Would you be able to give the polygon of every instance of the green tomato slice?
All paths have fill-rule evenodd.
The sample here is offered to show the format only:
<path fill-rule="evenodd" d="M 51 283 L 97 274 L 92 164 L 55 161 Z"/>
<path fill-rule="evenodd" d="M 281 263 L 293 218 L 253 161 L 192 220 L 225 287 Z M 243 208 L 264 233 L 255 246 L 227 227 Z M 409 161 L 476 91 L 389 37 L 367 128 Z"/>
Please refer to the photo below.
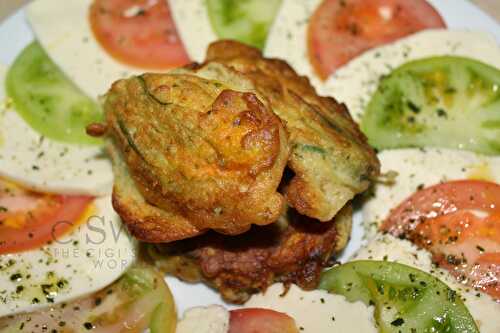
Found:
<path fill-rule="evenodd" d="M 261 49 L 264 47 L 267 37 L 269 29 L 273 22 L 279 8 L 281 4 L 281 0 L 207 0 L 208 13 L 212 26 L 219 38 L 228 39 L 234 39 Z"/>
<path fill-rule="evenodd" d="M 136 265 L 128 270 L 119 280 L 98 293 L 70 303 L 61 303 L 38 312 L 21 314 L 0 319 L 0 333 L 43 332 L 105 332 L 110 333 L 119 332 L 142 333 L 149 328 L 151 333 L 175 333 L 177 318 L 173 297 L 161 274 L 146 265 Z"/>
<path fill-rule="evenodd" d="M 388 76 L 382 79 L 366 110 L 361 123 L 362 129 L 368 137 L 371 144 L 379 149 L 410 147 L 438 147 L 468 150 L 485 154 L 500 154 L 500 70 L 472 59 L 450 56 L 442 56 L 423 59 L 408 63 L 396 69 Z"/>
<path fill-rule="evenodd" d="M 432 333 L 480 333 L 468 310 L 461 300 L 459 295 L 438 279 L 429 274 L 408 266 L 392 262 L 363 260 L 350 262 L 330 269 L 323 274 L 320 284 L 320 289 L 345 296 L 349 302 L 361 301 L 367 305 L 375 305 L 374 317 L 381 333 Z"/>
<path fill-rule="evenodd" d="M 37 42 L 33 42 L 23 50 L 9 70 L 6 79 L 6 87 L 8 96 L 12 99 L 15 109 L 32 128 L 47 138 L 68 143 L 89 144 L 97 144 L 103 142 L 87 135 L 85 129 L 88 124 L 101 121 L 103 117 L 100 107 L 92 100 L 86 96 L 70 81 L 64 75 L 49 58 L 42 48 Z"/>

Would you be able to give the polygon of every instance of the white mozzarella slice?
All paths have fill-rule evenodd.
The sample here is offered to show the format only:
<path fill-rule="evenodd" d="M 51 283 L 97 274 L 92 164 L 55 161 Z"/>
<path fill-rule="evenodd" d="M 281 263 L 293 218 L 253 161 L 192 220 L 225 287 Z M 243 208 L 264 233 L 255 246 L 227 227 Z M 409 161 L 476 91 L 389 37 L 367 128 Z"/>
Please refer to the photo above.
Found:
<path fill-rule="evenodd" d="M 323 0 L 304 0 L 300 1 L 292 0 L 283 0 L 281 7 L 270 31 L 263 54 L 268 57 L 284 59 L 301 75 L 305 75 L 310 79 L 312 84 L 318 89 L 324 84 L 316 74 L 309 60 L 307 44 L 307 33 L 309 20 L 311 15 Z"/>
<path fill-rule="evenodd" d="M 177 325 L 176 333 L 227 333 L 229 328 L 230 315 L 228 310 L 221 306 L 217 305 L 211 305 L 206 307 L 197 307 L 191 308 L 185 311 L 181 320 Z"/>
<path fill-rule="evenodd" d="M 267 289 L 263 294 L 257 294 L 251 297 L 249 301 L 245 304 L 245 307 L 264 308 L 282 312 L 287 314 L 294 319 L 301 332 L 308 332 L 312 333 L 323 332 L 339 332 L 362 333 L 377 332 L 373 318 L 373 307 L 368 307 L 361 302 L 350 303 L 343 296 L 331 294 L 323 290 L 304 291 L 295 285 L 291 285 L 289 290 L 283 295 L 284 289 L 283 284 L 274 284 Z"/>
<path fill-rule="evenodd" d="M 212 27 L 209 19 L 206 1 L 192 0 L 168 0 L 172 15 L 178 32 L 189 56 L 191 60 L 198 62 L 203 62 L 205 58 L 206 50 L 209 44 L 217 40 L 218 38 Z"/>

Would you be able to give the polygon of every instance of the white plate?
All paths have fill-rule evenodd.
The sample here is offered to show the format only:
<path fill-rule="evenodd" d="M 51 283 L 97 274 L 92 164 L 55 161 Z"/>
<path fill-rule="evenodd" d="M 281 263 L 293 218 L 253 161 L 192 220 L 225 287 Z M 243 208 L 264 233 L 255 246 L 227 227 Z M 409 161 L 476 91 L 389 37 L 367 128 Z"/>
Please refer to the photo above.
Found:
<path fill-rule="evenodd" d="M 429 0 L 441 14 L 450 28 L 455 29 L 464 29 L 488 32 L 494 35 L 496 39 L 500 42 L 500 27 L 497 22 L 467 0 Z M 21 10 L 0 24 L 0 45 L 2 45 L 0 56 L 0 63 L 5 64 L 11 64 L 17 55 L 26 45 L 32 41 L 34 37 L 26 20 L 23 11 Z M 174 278 L 167 278 L 168 283 L 173 293 L 178 308 L 178 312 L 182 313 L 185 309 L 193 306 L 213 304 L 222 304 L 231 307 L 223 302 L 217 293 L 202 284 L 186 284 Z M 351 240 L 341 256 L 340 255 L 339 260 L 344 261 L 352 255 L 360 246 L 362 242 L 363 229 L 361 223 L 361 215 L 356 211 L 354 218 L 353 229 Z"/>

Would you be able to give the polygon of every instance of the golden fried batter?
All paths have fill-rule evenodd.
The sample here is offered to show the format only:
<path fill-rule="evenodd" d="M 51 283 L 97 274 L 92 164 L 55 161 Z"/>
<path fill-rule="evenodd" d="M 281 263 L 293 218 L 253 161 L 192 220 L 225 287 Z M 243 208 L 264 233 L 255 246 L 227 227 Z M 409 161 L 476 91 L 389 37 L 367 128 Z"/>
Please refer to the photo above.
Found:
<path fill-rule="evenodd" d="M 216 79 L 203 79 L 195 75 L 175 74 L 148 74 L 116 82 L 107 94 L 104 106 L 108 131 L 118 152 L 114 154 L 115 164 L 119 164 L 122 158 L 129 170 L 122 171 L 116 182 L 113 200 L 115 208 L 134 235 L 143 240 L 163 242 L 190 237 L 210 228 L 226 234 L 237 234 L 248 230 L 251 224 L 264 225 L 277 221 L 284 208 L 284 198 L 277 191 L 289 154 L 287 135 L 279 118 L 251 91 L 253 85 L 240 74 L 231 73 L 234 79 L 232 88 Z M 131 177 L 139 190 L 132 191 Z"/>
<path fill-rule="evenodd" d="M 244 303 L 252 294 L 264 291 L 273 282 L 294 283 L 307 290 L 315 289 L 319 281 L 321 271 L 331 264 L 330 260 L 332 253 L 337 252 L 344 248 L 350 234 L 352 210 L 349 204 L 332 221 L 321 223 L 300 215 L 295 210 L 290 210 L 277 223 L 267 226 L 255 226 L 247 233 L 237 236 L 226 236 L 211 232 L 195 238 L 149 248 L 149 253 L 158 267 L 167 273 L 189 282 L 204 281 L 218 290 L 226 301 L 234 303 Z"/>
<path fill-rule="evenodd" d="M 271 109 L 285 122 L 289 136 L 291 155 L 287 166 L 294 171 L 294 176 L 283 190 L 288 202 L 302 214 L 324 221 L 329 221 L 356 194 L 366 190 L 370 182 L 379 172 L 379 164 L 374 151 L 367 143 L 366 139 L 350 116 L 345 106 L 336 102 L 333 98 L 318 96 L 306 77 L 298 76 L 286 62 L 275 59 L 265 59 L 258 50 L 235 41 L 219 41 L 210 45 L 207 54 L 207 62 L 191 70 L 198 75 L 207 78 L 217 78 L 224 82 L 234 82 L 221 68 L 220 64 L 227 65 L 251 79 L 260 97 L 269 101 Z"/>
<path fill-rule="evenodd" d="M 364 191 L 379 171 L 379 163 L 374 152 L 344 106 L 331 98 L 318 96 L 306 77 L 299 76 L 284 61 L 264 58 L 258 50 L 233 41 L 222 41 L 211 44 L 207 53 L 207 62 L 177 69 L 165 74 L 148 74 L 116 82 L 105 98 L 106 130 L 111 139 L 116 178 L 113 199 L 114 207 L 137 238 L 151 242 L 169 242 L 194 236 L 212 229 L 220 233 L 235 235 L 247 231 L 252 224 L 265 225 L 276 221 L 284 210 L 286 202 L 301 214 L 325 222 L 331 221 L 343 206 L 358 193 Z M 89 126 L 88 131 L 96 135 L 104 133 L 104 126 Z"/>
<path fill-rule="evenodd" d="M 130 174 L 121 154 L 114 145 L 109 145 L 108 150 L 113 161 L 113 170 L 115 178 L 112 199 L 112 203 L 115 210 L 126 224 L 131 234 L 140 240 L 148 242 L 168 242 L 195 236 L 204 231 L 191 224 L 191 222 L 183 217 L 174 213 L 163 210 L 147 202 L 138 189 Z"/>

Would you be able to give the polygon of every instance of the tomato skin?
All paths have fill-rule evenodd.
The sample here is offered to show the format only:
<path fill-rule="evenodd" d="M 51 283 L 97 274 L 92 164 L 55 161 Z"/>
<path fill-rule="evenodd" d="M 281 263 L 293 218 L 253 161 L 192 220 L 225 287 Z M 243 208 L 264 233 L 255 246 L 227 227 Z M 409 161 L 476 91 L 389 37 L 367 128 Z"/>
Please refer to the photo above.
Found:
<path fill-rule="evenodd" d="M 488 294 L 494 298 L 500 300 L 500 211 L 492 214 L 484 218 L 480 218 L 468 211 L 459 211 L 431 220 L 426 220 L 416 227 L 417 239 L 413 237 L 416 244 L 422 247 L 427 248 L 433 253 L 433 260 L 446 269 L 460 281 L 467 281 L 469 285 Z M 422 240 L 433 243 L 427 244 L 419 244 Z"/>
<path fill-rule="evenodd" d="M 415 228 L 422 220 L 434 218 L 455 212 L 462 209 L 478 209 L 489 213 L 493 213 L 500 210 L 500 185 L 491 182 L 476 180 L 458 180 L 432 186 L 417 192 L 391 211 L 390 215 L 384 222 L 381 228 L 386 231 L 396 236 L 400 236 L 405 232 Z"/>
<path fill-rule="evenodd" d="M 25 251 L 39 248 L 69 232 L 75 227 L 93 199 L 92 197 L 86 196 L 51 195 L 32 192 L 0 180 L 0 205 L 3 209 L 0 213 L 0 255 Z"/>
<path fill-rule="evenodd" d="M 248 308 L 244 309 L 231 310 L 230 317 L 229 333 L 297 333 L 299 332 L 293 319 L 286 314 L 272 310 L 255 308 Z"/>
<path fill-rule="evenodd" d="M 102 47 L 117 60 L 129 65 L 146 69 L 166 69 L 183 65 L 189 63 L 189 58 L 178 34 L 166 0 L 160 0 L 152 2 L 145 0 L 95 0 L 90 8 L 89 15 L 90 24 L 95 37 Z"/>
<path fill-rule="evenodd" d="M 324 80 L 338 68 L 365 51 L 371 48 L 392 42 L 400 38 L 425 29 L 438 28 L 446 28 L 446 25 L 439 13 L 425 0 L 328 0 L 324 0 L 311 17 L 308 29 L 308 50 L 309 58 L 317 74 Z"/>
<path fill-rule="evenodd" d="M 495 300 L 500 301 L 500 252 L 494 253 L 486 253 L 478 257 L 476 261 L 471 264 L 454 265 L 449 263 L 445 256 L 441 255 L 434 256 L 433 259 L 442 267 L 448 269 L 453 276 L 457 278 L 458 281 L 464 281 L 476 290 L 489 294 Z"/>
<path fill-rule="evenodd" d="M 425 248 L 432 253 L 434 261 L 440 266 L 446 269 L 461 282 L 484 292 L 496 299 L 500 299 L 500 185 L 486 181 L 470 180 L 464 180 L 444 183 L 427 188 L 417 192 L 393 210 L 388 218 L 384 222 L 381 229 L 395 236 L 407 238 L 421 248 Z"/>
<path fill-rule="evenodd" d="M 323 273 L 319 289 L 324 289 L 332 293 L 343 295 L 349 302 L 362 301 L 365 305 L 374 305 L 374 316 L 379 332 L 388 333 L 415 332 L 457 332 L 480 333 L 477 324 L 460 297 L 456 297 L 456 293 L 436 277 L 413 267 L 390 261 L 360 260 L 354 260 L 331 268 Z"/>
<path fill-rule="evenodd" d="M 500 251 L 495 253 L 487 253 L 480 256 L 475 264 L 469 273 L 469 276 L 472 276 L 473 283 L 473 287 L 491 295 L 495 300 L 500 300 Z"/>

